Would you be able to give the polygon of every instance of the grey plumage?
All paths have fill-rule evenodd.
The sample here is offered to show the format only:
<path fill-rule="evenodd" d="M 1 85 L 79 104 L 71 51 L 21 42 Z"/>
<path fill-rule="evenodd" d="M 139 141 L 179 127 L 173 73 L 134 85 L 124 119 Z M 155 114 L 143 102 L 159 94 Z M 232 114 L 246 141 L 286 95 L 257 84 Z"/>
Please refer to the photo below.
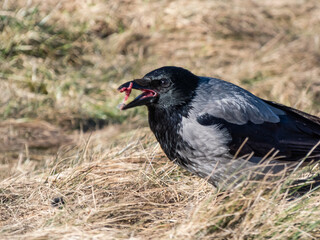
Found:
<path fill-rule="evenodd" d="M 220 118 L 232 123 L 239 125 L 243 125 L 249 121 L 256 124 L 260 124 L 264 122 L 278 123 L 280 120 L 277 114 L 284 114 L 283 111 L 274 108 L 265 103 L 260 99 L 249 92 L 231 83 L 223 81 L 219 79 L 203 77 L 199 77 L 199 84 L 196 90 L 196 95 L 192 101 L 193 108 L 197 115 L 209 114 L 217 118 Z"/>

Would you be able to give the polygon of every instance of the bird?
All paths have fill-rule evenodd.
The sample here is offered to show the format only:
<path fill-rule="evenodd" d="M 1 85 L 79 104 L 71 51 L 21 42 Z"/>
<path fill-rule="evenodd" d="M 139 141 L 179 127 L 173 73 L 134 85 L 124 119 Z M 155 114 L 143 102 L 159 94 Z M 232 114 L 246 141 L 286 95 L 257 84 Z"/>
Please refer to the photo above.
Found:
<path fill-rule="evenodd" d="M 249 176 L 253 178 L 261 178 L 268 174 L 276 174 L 292 166 L 296 167 L 302 163 L 308 163 L 320 160 L 320 118 L 290 107 L 271 101 L 265 100 L 234 84 L 217 78 L 198 76 L 184 68 L 172 66 L 165 66 L 147 73 L 144 77 L 127 82 L 121 85 L 117 90 L 126 94 L 124 101 L 120 106 L 121 111 L 140 106 L 146 106 L 148 110 L 148 120 L 150 128 L 166 155 L 170 160 L 219 188 L 233 187 Z M 126 103 L 133 89 L 143 91 L 132 102 Z"/>

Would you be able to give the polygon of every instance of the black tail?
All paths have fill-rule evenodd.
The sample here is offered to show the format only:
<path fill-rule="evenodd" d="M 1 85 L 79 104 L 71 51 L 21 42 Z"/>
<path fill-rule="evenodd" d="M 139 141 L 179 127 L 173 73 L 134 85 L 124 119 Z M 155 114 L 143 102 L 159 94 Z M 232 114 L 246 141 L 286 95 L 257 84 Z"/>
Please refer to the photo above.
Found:
<path fill-rule="evenodd" d="M 320 160 L 320 144 L 318 144 L 320 141 L 320 118 L 281 104 L 270 101 L 263 100 L 268 104 L 285 112 L 287 116 L 287 123 L 285 123 L 291 131 L 290 137 L 288 134 L 286 139 L 283 139 L 283 143 L 287 146 L 294 155 L 303 157 L 313 148 L 314 148 L 311 154 L 313 158 L 309 160 Z"/>

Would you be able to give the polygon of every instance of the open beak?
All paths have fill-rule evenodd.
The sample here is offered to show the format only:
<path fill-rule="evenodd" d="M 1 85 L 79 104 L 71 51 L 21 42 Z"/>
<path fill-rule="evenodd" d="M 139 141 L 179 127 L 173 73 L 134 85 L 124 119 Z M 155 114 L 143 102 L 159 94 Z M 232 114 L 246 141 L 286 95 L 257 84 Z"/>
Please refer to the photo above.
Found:
<path fill-rule="evenodd" d="M 150 88 L 150 80 L 144 79 L 135 79 L 135 80 L 127 82 L 118 87 L 118 91 L 127 93 L 126 94 L 124 100 L 120 107 L 121 110 L 125 110 L 134 107 L 144 105 L 146 105 L 155 101 L 158 97 L 158 93 L 151 89 Z M 132 89 L 142 90 L 142 93 L 131 102 L 127 104 L 125 104 L 125 103 L 129 97 Z"/>

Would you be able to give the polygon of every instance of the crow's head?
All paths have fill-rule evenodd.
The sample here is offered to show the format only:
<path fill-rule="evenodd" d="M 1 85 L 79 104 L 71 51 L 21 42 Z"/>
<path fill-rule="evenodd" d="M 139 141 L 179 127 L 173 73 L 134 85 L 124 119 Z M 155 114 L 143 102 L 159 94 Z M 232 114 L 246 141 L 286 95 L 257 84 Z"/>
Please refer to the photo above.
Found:
<path fill-rule="evenodd" d="M 147 74 L 141 79 L 137 79 L 123 84 L 117 89 L 121 92 L 125 92 L 126 94 L 124 102 L 128 99 L 132 89 L 137 89 L 142 91 L 143 93 L 136 98 L 131 102 L 127 104 L 122 103 L 121 110 L 128 109 L 134 107 L 144 105 L 165 108 L 173 106 L 183 105 L 187 103 L 192 97 L 196 88 L 198 83 L 199 77 L 193 74 L 189 71 L 182 68 L 177 67 L 167 66 L 155 70 Z"/>

